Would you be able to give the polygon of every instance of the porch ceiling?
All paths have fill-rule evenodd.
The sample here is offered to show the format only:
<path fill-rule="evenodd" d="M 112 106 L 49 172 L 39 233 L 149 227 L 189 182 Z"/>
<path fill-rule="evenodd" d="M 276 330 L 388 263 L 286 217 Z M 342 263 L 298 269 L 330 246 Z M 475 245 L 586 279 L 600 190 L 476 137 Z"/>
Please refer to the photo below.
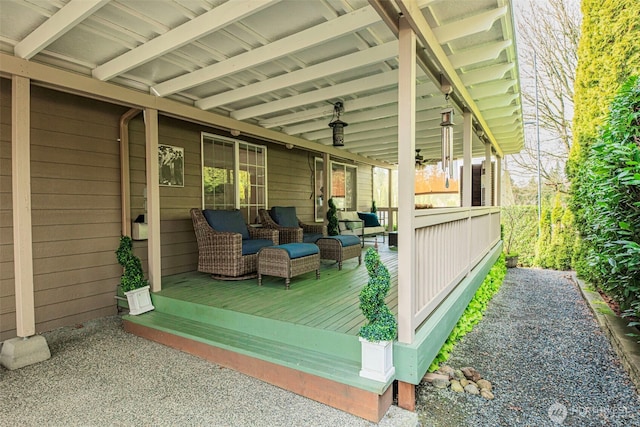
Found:
<path fill-rule="evenodd" d="M 350 124 L 345 129 L 345 150 L 380 161 L 397 163 L 397 116 L 398 44 L 393 29 L 395 16 L 412 1 L 356 0 L 185 0 L 148 1 L 106 0 L 5 0 L 0 3 L 0 51 L 195 106 L 205 110 L 326 145 L 331 145 L 330 122 L 335 101 L 343 101 L 345 111 L 341 118 Z M 419 54 L 429 66 L 418 70 L 416 147 L 427 160 L 440 158 L 440 109 L 447 105 L 434 74 L 452 69 L 470 96 L 456 98 L 456 109 L 475 107 L 484 118 L 473 124 L 476 129 L 482 127 L 498 151 L 507 154 L 519 151 L 523 144 L 521 101 L 511 0 L 417 0 L 418 8 L 445 56 L 445 66 L 434 58 L 433 48 L 419 41 Z M 462 118 L 458 117 L 455 130 L 455 157 L 462 157 Z M 484 148 L 476 132 L 473 156 L 484 156 Z"/>

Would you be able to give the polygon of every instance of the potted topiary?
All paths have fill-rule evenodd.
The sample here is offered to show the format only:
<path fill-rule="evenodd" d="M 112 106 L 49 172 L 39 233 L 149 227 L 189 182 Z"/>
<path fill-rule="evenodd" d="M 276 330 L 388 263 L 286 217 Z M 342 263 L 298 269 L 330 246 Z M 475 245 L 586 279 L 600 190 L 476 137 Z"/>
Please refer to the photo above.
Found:
<path fill-rule="evenodd" d="M 393 342 L 397 334 L 397 321 L 384 301 L 390 288 L 390 275 L 387 269 L 381 261 L 378 252 L 373 248 L 369 248 L 365 255 L 365 263 L 369 276 L 369 281 L 361 291 L 359 298 L 360 302 L 360 308 L 368 322 L 359 331 L 362 355 L 362 368 L 360 372 L 360 376 L 382 382 L 386 382 L 396 373 L 393 364 Z"/>
<path fill-rule="evenodd" d="M 327 221 L 328 219 L 327 229 L 328 235 L 331 236 L 340 235 L 339 231 L 337 215 L 337 209 L 332 197 L 328 200 Z"/>
<path fill-rule="evenodd" d="M 129 309 L 129 314 L 136 315 L 144 313 L 154 309 L 151 300 L 149 292 L 149 282 L 145 279 L 140 259 L 133 254 L 133 246 L 132 239 L 127 236 L 121 236 L 119 246 L 115 253 L 119 264 L 123 267 L 124 271 L 121 277 L 120 284 L 122 290 L 127 298 Z"/>

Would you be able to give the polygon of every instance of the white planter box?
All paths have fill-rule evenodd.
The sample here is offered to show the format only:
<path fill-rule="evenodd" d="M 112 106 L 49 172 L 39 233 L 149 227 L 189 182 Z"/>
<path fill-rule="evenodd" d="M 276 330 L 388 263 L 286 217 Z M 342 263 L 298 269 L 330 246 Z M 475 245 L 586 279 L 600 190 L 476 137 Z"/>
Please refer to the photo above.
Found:
<path fill-rule="evenodd" d="M 145 287 L 126 292 L 124 293 L 127 297 L 129 308 L 129 314 L 136 315 L 144 313 L 153 310 L 154 308 L 151 301 L 149 290 L 149 286 L 145 286 Z"/>
<path fill-rule="evenodd" d="M 362 368 L 360 371 L 360 376 L 366 378 L 385 383 L 388 382 L 395 373 L 395 368 L 393 365 L 393 341 L 370 342 L 360 337 L 362 357 L 361 364 Z"/>

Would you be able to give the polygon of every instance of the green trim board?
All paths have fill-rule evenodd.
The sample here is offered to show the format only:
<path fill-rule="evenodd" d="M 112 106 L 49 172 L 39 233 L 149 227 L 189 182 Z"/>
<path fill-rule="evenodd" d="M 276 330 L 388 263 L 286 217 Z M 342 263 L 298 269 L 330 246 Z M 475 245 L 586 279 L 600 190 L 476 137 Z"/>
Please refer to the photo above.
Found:
<path fill-rule="evenodd" d="M 285 343 L 281 341 L 267 339 L 261 336 L 242 332 L 221 327 L 213 327 L 209 324 L 157 311 L 153 311 L 137 316 L 124 315 L 124 320 L 137 324 L 202 343 L 276 364 L 331 380 L 336 382 L 379 394 L 383 393 L 393 380 L 383 383 L 359 377 L 360 362 L 343 358 Z"/>
<path fill-rule="evenodd" d="M 287 345 L 293 345 L 309 350 L 358 362 L 360 361 L 360 344 L 357 337 L 333 331 L 314 328 L 309 326 L 276 320 L 196 303 L 169 298 L 155 293 L 152 298 L 156 311 L 166 314 L 210 325 L 215 328 L 220 328 L 241 333 L 246 333 L 266 339 L 278 341 Z"/>
<path fill-rule="evenodd" d="M 396 380 L 418 385 L 422 378 L 473 297 L 502 252 L 502 242 L 500 240 L 467 276 L 449 295 L 428 318 L 419 329 L 412 344 L 394 343 L 394 364 L 396 368 Z"/>

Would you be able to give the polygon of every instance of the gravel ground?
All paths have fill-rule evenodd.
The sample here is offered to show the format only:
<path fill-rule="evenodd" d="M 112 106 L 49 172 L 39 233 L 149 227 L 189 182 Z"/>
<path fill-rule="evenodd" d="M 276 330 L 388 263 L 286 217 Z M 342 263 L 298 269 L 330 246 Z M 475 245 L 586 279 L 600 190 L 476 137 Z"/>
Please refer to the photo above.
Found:
<path fill-rule="evenodd" d="M 0 426 L 278 426 L 373 426 L 370 422 L 231 370 L 226 369 L 190 355 L 124 332 L 119 317 L 115 316 L 88 322 L 75 328 L 62 328 L 45 334 L 53 357 L 44 362 L 13 371 L 0 367 Z M 416 427 L 417 415 L 392 406 L 379 425 Z"/>
<path fill-rule="evenodd" d="M 455 347 L 447 364 L 455 368 L 473 366 L 494 385 L 495 400 L 489 401 L 479 397 L 435 388 L 429 384 L 421 384 L 417 391 L 419 420 L 423 426 L 610 426 L 640 426 L 640 399 L 607 339 L 603 334 L 568 273 L 544 270 L 518 268 L 509 269 L 502 288 L 491 302 L 482 321 Z"/>

